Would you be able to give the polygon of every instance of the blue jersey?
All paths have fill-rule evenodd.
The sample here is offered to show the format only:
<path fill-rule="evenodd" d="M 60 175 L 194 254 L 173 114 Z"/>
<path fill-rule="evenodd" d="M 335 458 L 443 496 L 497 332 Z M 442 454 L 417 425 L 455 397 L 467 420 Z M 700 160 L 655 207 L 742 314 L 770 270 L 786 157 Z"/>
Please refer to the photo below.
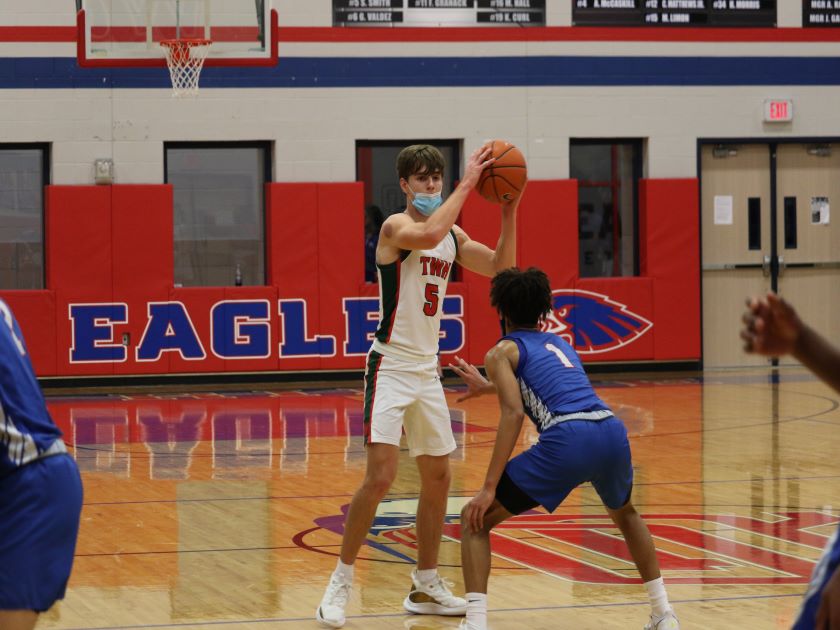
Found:
<path fill-rule="evenodd" d="M 557 335 L 533 330 L 516 330 L 502 338 L 515 342 L 519 350 L 519 360 L 515 373 L 520 389 L 525 410 L 540 432 L 560 422 L 576 419 L 589 420 L 602 420 L 613 415 L 609 408 L 595 393 L 576 353 L 570 344 Z"/>
<path fill-rule="evenodd" d="M 15 470 L 46 455 L 64 451 L 61 432 L 51 419 L 24 345 L 21 331 L 8 306 L 0 299 L 0 478 Z"/>

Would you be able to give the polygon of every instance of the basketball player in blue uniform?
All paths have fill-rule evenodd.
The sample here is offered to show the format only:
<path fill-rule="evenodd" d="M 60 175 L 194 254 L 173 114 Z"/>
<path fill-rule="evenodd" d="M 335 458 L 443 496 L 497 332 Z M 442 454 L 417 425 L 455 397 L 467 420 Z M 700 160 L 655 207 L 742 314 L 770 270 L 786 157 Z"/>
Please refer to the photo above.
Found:
<path fill-rule="evenodd" d="M 768 293 L 766 297 L 748 299 L 748 311 L 743 315 L 744 327 L 741 334 L 747 352 L 770 356 L 792 355 L 833 389 L 840 393 L 840 350 L 832 346 L 815 331 L 801 320 L 794 309 L 775 293 Z M 814 569 L 809 587 L 792 630 L 840 630 L 840 527 L 828 541 L 821 558 Z"/>
<path fill-rule="evenodd" d="M 0 629 L 5 630 L 29 630 L 35 626 L 38 614 L 49 609 L 55 601 L 63 598 L 71 569 L 79 525 L 82 497 L 81 479 L 75 461 L 67 452 L 61 433 L 50 417 L 26 351 L 20 329 L 7 304 L 0 299 Z"/>
<path fill-rule="evenodd" d="M 626 542 L 649 595 L 652 611 L 646 630 L 679 630 L 679 623 L 669 604 L 649 530 L 630 502 L 633 478 L 630 448 L 624 425 L 595 393 L 573 348 L 557 335 L 540 331 L 540 322 L 552 310 L 549 278 L 540 270 L 533 267 L 525 271 L 514 268 L 499 272 L 491 282 L 491 303 L 498 311 L 506 333 L 484 358 L 489 382 L 472 366 L 463 362 L 453 367 L 469 386 L 468 396 L 496 391 L 501 409 L 497 437 L 482 490 L 462 509 L 462 560 L 468 612 L 460 627 L 469 630 L 487 630 L 487 587 L 490 568 L 490 530 L 504 520 L 540 505 L 552 513 L 573 489 L 584 482 L 591 482 Z M 534 423 L 540 435 L 539 443 L 509 461 L 526 413 Z"/>

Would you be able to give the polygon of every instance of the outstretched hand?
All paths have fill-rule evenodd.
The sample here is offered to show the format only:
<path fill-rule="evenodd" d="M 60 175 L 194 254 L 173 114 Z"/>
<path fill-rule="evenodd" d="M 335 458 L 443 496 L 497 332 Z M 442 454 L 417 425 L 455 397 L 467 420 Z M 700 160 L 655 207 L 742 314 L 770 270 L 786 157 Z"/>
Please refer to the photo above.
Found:
<path fill-rule="evenodd" d="M 486 143 L 474 151 L 467 160 L 463 176 L 461 180 L 462 184 L 471 188 L 476 185 L 483 170 L 495 161 L 495 158 L 490 157 L 492 154 L 492 143 Z"/>
<path fill-rule="evenodd" d="M 514 212 L 512 211 L 516 210 L 522 198 L 527 187 L 527 180 L 520 190 L 516 197 L 512 199 L 508 200 L 503 200 L 500 205 L 503 213 Z"/>
<path fill-rule="evenodd" d="M 779 356 L 793 353 L 803 327 L 802 323 L 794 309 L 783 299 L 771 291 L 765 298 L 751 298 L 747 300 L 747 309 L 742 318 L 744 325 L 740 335 L 744 342 L 744 351 L 769 356 Z"/>
<path fill-rule="evenodd" d="M 468 363 L 456 355 L 455 358 L 455 363 L 451 363 L 449 367 L 462 379 L 467 386 L 467 392 L 455 400 L 460 402 L 492 392 L 494 388 L 491 382 L 487 380 L 475 366 Z"/>

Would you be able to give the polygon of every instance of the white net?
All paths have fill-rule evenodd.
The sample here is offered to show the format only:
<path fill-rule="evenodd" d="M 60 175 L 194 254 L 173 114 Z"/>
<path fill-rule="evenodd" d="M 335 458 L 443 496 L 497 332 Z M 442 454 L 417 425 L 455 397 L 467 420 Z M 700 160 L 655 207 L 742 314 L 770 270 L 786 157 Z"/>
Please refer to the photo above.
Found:
<path fill-rule="evenodd" d="M 173 96 L 179 97 L 197 95 L 199 89 L 198 82 L 203 65 L 212 44 L 211 40 L 203 39 L 180 39 L 176 40 L 165 40 L 160 42 L 165 52 L 173 88 Z"/>

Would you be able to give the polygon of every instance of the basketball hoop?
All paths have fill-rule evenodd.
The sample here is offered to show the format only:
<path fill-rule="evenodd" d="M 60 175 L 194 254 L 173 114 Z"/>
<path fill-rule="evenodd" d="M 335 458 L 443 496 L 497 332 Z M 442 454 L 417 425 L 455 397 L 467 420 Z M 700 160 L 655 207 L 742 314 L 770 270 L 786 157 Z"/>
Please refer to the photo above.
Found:
<path fill-rule="evenodd" d="M 184 96 L 195 96 L 198 92 L 198 83 L 203 64 L 209 52 L 212 42 L 208 39 L 172 39 L 160 41 L 160 45 L 164 48 L 173 88 L 173 96 L 179 97 Z"/>

